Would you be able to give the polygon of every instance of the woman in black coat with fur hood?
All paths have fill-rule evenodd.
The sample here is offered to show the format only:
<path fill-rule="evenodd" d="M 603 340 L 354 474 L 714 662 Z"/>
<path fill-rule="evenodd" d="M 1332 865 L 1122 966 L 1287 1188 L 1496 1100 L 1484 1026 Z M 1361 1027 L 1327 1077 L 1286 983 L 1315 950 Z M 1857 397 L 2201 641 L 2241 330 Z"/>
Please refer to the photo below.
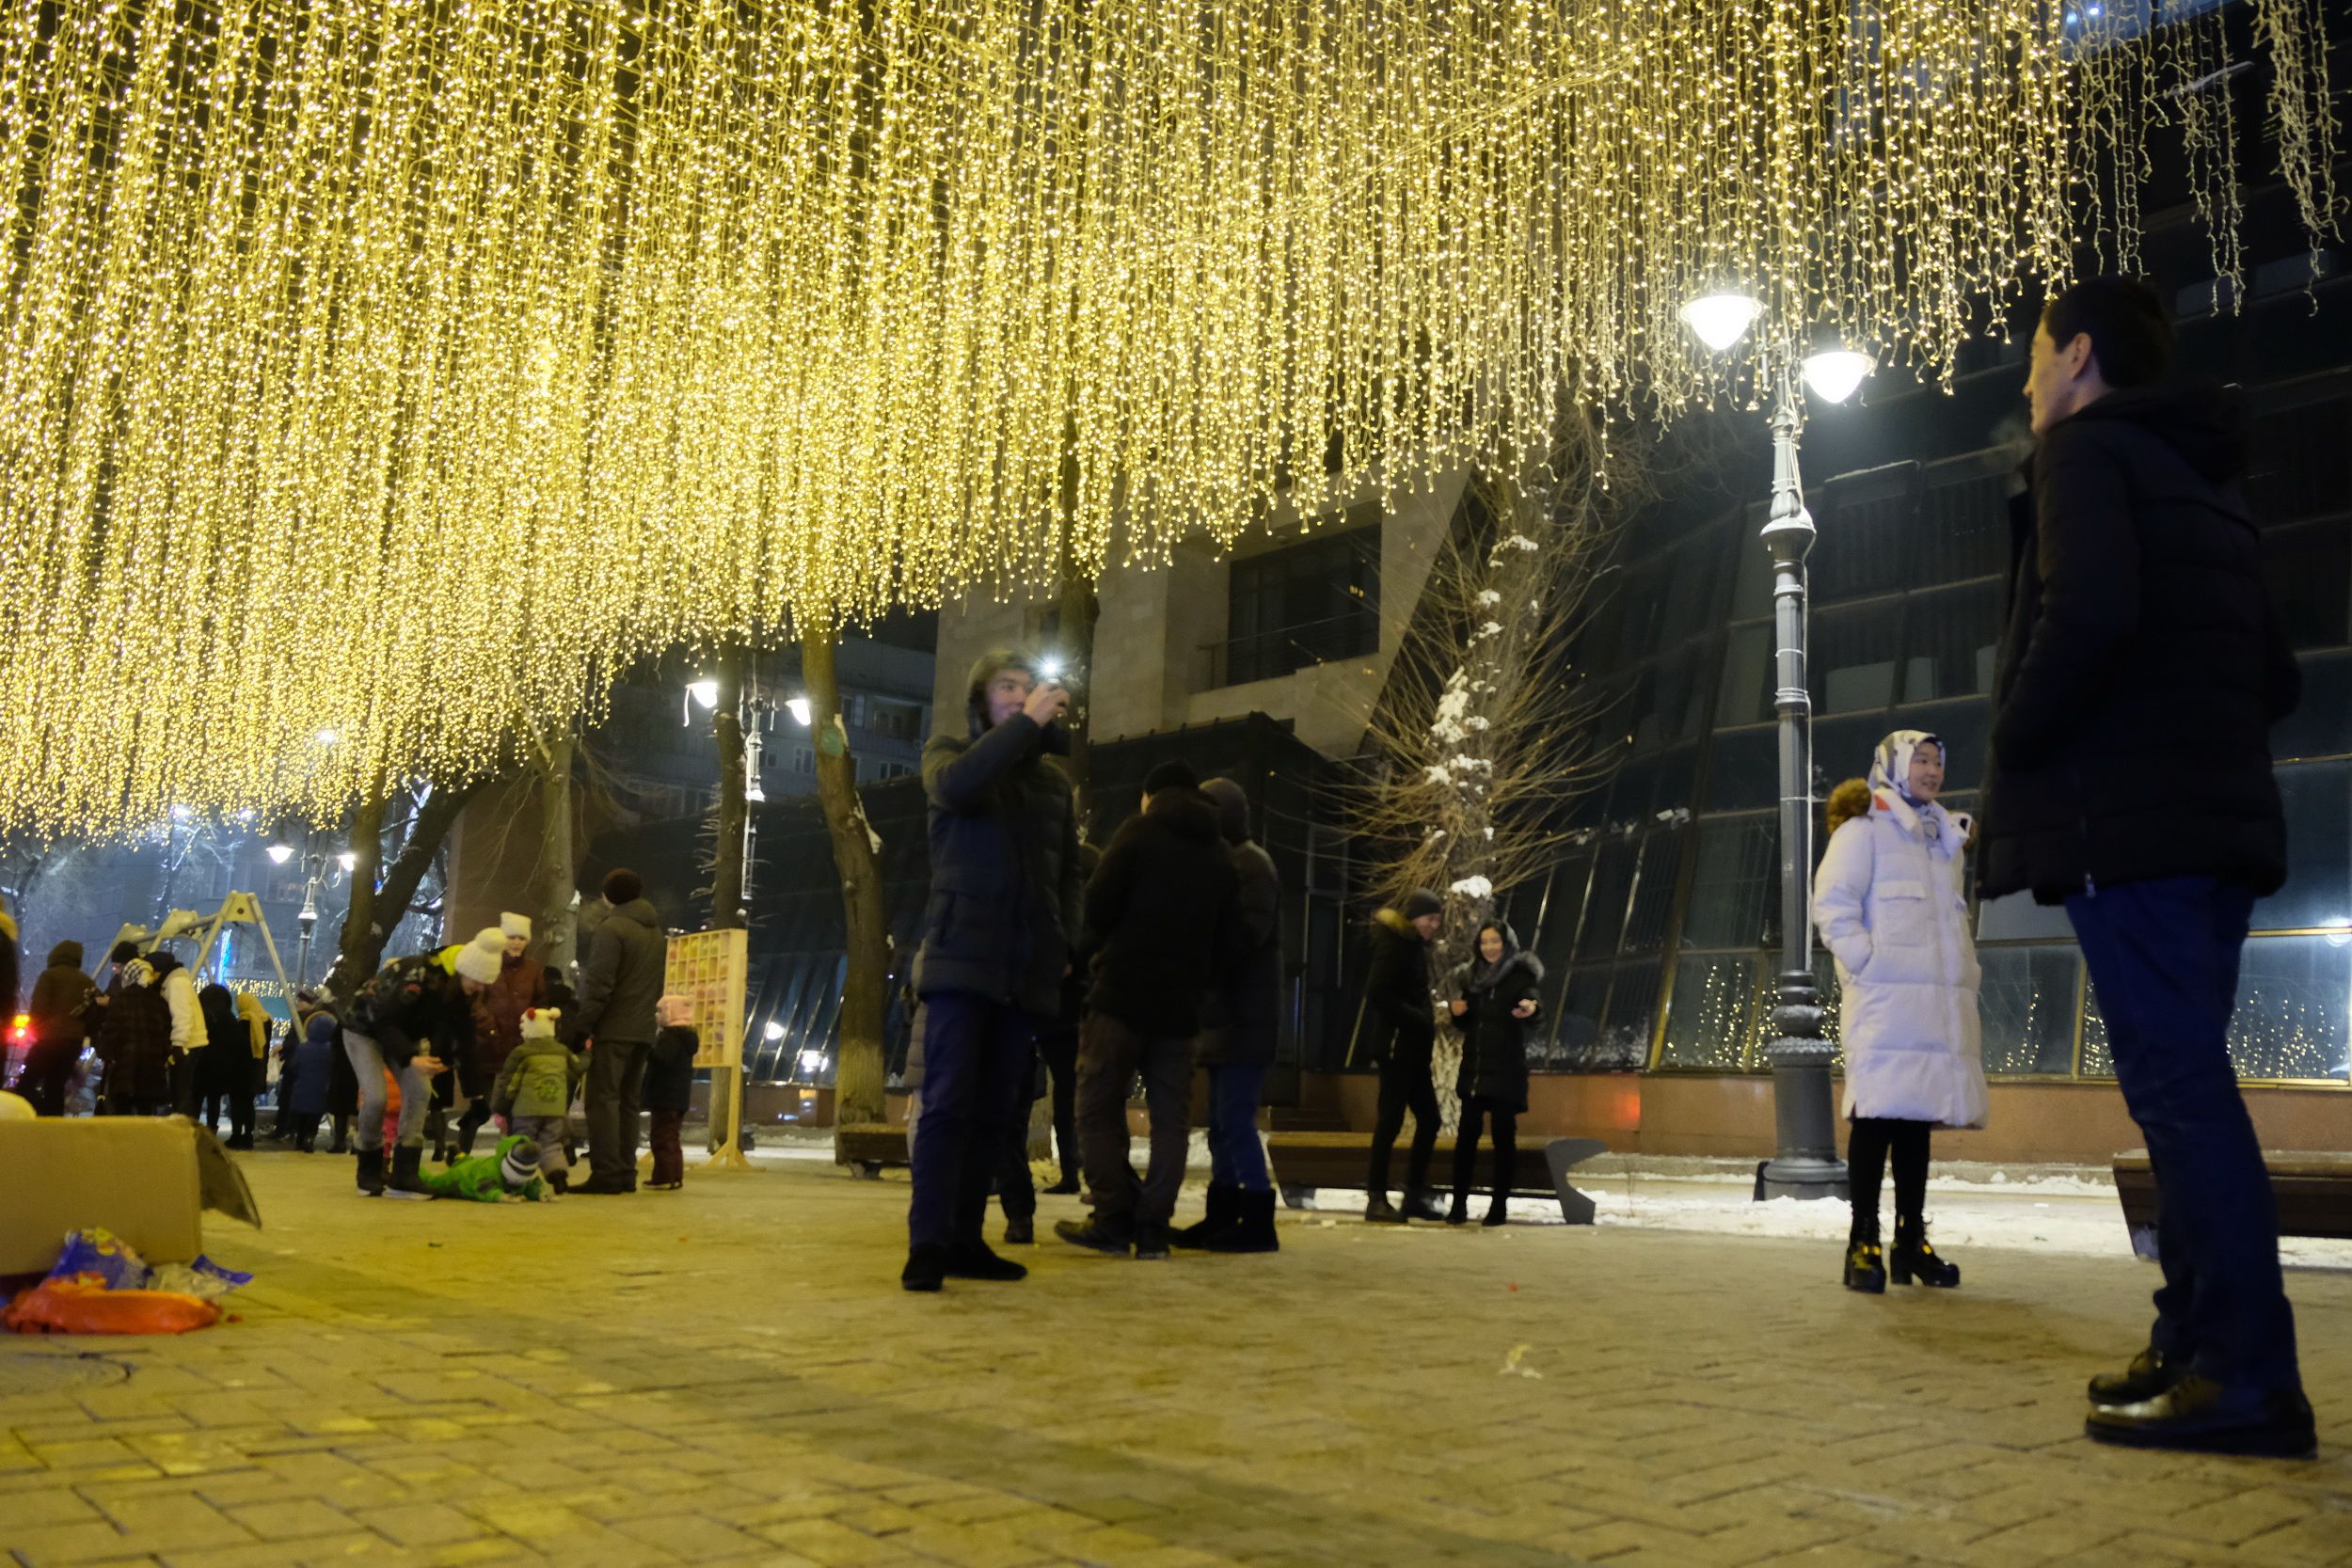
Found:
<path fill-rule="evenodd" d="M 1477 957 L 1453 971 L 1450 1008 L 1464 1042 L 1457 1088 L 1461 1103 L 1459 1132 L 1454 1148 L 1453 1201 L 1447 1223 L 1467 1223 L 1469 1196 L 1483 1121 L 1492 1117 L 1495 1169 L 1492 1201 L 1483 1223 L 1490 1227 L 1507 1223 L 1507 1198 L 1515 1177 L 1517 1116 L 1528 1110 L 1528 1028 L 1539 1011 L 1538 993 L 1544 971 L 1538 958 L 1522 949 L 1508 925 L 1497 922 L 1482 925 L 1477 937 Z"/>

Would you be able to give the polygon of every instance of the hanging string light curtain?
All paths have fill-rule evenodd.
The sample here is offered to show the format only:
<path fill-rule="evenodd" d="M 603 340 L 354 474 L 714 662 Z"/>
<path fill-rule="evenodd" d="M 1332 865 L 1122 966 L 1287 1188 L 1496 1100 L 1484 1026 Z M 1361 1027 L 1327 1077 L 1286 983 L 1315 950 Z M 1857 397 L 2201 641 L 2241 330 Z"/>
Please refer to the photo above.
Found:
<path fill-rule="evenodd" d="M 2069 268 L 2073 184 L 2090 181 L 2120 245 L 2152 127 L 2185 119 L 2218 245 L 2234 247 L 2234 147 L 2225 99 L 2188 87 L 2217 67 L 2215 21 L 2089 49 L 2058 6 L 2017 0 L 0 0 L 0 172 L 9 182 L 0 350 L 0 829 L 108 832 L 153 820 L 168 807 L 333 810 L 380 775 L 483 767 L 518 724 L 591 707 L 601 673 L 644 651 L 1048 579 L 1062 562 L 1155 561 L 1193 529 L 1224 543 L 1277 507 L 1531 449 L 1564 398 L 1670 416 L 1715 384 L 1674 316 L 1690 296 L 1737 281 L 1774 313 L 1943 373 L 1984 298 Z M 2257 0 L 2289 176 L 2314 230 L 2335 216 L 2320 0 Z"/>

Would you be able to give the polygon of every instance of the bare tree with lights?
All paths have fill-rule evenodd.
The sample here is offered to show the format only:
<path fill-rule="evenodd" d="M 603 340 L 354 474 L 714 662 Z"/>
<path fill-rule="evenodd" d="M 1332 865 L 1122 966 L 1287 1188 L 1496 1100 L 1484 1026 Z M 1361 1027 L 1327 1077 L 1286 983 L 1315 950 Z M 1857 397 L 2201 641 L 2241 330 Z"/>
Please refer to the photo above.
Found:
<path fill-rule="evenodd" d="M 1364 773 L 1344 791 L 1349 817 L 1370 849 L 1369 895 L 1393 908 L 1415 887 L 1438 891 L 1446 900 L 1445 926 L 1430 953 L 1439 976 L 1468 957 L 1477 929 L 1509 888 L 1543 872 L 1556 856 L 1568 806 L 1609 778 L 1622 750 L 1609 730 L 1606 700 L 1582 679 L 1570 658 L 1570 646 L 1605 581 L 1615 522 L 1633 498 L 1639 459 L 1606 448 L 1599 425 L 1572 419 L 1552 447 L 1516 474 L 1480 475 L 1470 485 L 1469 517 L 1435 567 L 1386 692 L 1370 721 Z M 1443 1053 L 1456 1049 L 1440 1031 L 1440 1084 Z M 1441 1094 L 1450 1123 L 1455 1101 Z"/>

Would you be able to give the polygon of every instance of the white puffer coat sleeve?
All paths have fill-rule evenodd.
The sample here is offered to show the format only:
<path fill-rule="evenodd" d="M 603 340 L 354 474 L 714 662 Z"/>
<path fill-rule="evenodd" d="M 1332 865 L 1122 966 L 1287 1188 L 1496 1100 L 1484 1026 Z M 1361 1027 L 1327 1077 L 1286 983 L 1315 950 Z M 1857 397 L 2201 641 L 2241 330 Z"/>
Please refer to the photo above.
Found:
<path fill-rule="evenodd" d="M 1931 841 L 1916 813 L 1881 792 L 1867 816 L 1845 822 L 1834 834 L 1816 879 L 1814 922 L 1836 959 L 1842 990 L 1840 1019 L 1845 1068 L 1844 1113 L 1848 1116 L 1921 1120 L 1959 1129 L 1983 1126 L 1988 1100 L 1981 1062 L 1979 1002 L 1981 973 L 1969 933 L 1961 876 L 1967 824 L 1931 805 L 1940 831 Z"/>

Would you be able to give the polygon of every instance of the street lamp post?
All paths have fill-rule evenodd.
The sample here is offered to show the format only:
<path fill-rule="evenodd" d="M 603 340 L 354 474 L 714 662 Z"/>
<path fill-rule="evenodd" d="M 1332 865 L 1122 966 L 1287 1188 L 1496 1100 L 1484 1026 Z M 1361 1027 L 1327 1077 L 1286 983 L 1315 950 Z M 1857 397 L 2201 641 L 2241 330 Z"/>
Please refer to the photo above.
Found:
<path fill-rule="evenodd" d="M 1782 954 L 1765 1056 L 1773 1073 L 1776 1153 L 1757 1168 L 1756 1198 L 1846 1196 L 1847 1168 L 1837 1155 L 1830 1080 L 1833 1049 L 1822 1034 L 1823 1013 L 1814 969 L 1811 918 L 1813 802 L 1809 732 L 1807 558 L 1816 537 L 1815 524 L 1804 499 L 1797 452 L 1804 414 L 1799 377 L 1831 404 L 1846 402 L 1876 365 L 1867 355 L 1833 348 L 1799 359 L 1792 342 L 1775 340 L 1762 356 L 1772 397 L 1773 472 L 1770 515 L 1760 537 L 1772 557 L 1775 643 L 1775 713 L 1778 718 Z M 1761 309 L 1743 295 L 1715 295 L 1685 307 L 1683 320 L 1718 353 L 1738 343 Z"/>

